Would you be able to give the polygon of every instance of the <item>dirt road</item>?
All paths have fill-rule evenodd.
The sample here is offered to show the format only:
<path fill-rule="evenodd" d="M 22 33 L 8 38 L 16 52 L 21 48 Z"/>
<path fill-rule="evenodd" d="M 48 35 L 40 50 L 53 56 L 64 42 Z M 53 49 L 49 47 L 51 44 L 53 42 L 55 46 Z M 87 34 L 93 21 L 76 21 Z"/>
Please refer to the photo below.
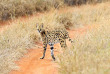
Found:
<path fill-rule="evenodd" d="M 53 61 L 51 57 L 50 52 L 49 45 L 47 48 L 45 59 L 40 59 L 41 56 L 42 58 L 42 54 L 43 50 L 42 45 L 41 43 L 37 43 L 37 45 L 41 46 L 40 48 L 34 49 L 30 49 L 26 55 L 25 53 L 25 56 L 18 61 L 16 62 L 20 68 L 20 70 L 18 71 L 13 71 L 9 74 L 57 74 L 57 67 L 58 65 L 54 62 L 56 61 Z M 55 56 L 58 52 L 58 51 L 55 47 L 54 53 L 55 51 Z M 57 43 L 57 45 L 54 46 L 58 48 L 60 47 Z"/>
<path fill-rule="evenodd" d="M 20 68 L 20 70 L 18 71 L 13 71 L 9 74 L 58 74 L 58 64 L 56 63 L 57 62 L 52 60 L 49 46 L 47 46 L 47 49 L 45 59 L 40 59 L 40 57 L 42 57 L 43 48 L 42 47 L 42 43 L 41 42 L 36 44 L 41 47 L 37 48 L 38 49 L 30 49 L 26 55 L 25 53 L 25 56 L 18 61 L 16 62 Z M 83 33 L 84 34 L 88 28 L 88 27 L 84 28 L 78 29 L 71 31 L 73 30 L 69 30 L 70 37 L 73 38 L 74 37 L 76 33 L 81 35 Z M 54 52 L 56 57 L 58 53 L 59 55 L 60 53 L 59 49 L 61 49 L 60 44 L 55 44 L 54 48 L 55 46 Z M 68 46 L 71 45 L 69 41 L 67 41 L 67 44 Z"/>

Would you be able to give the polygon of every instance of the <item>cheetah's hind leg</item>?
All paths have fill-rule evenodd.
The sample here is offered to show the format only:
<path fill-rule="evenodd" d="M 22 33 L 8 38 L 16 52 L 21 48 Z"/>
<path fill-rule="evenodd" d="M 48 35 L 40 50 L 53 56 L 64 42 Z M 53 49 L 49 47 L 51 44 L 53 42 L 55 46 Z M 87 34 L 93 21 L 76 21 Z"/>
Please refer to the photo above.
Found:
<path fill-rule="evenodd" d="M 53 54 L 54 50 L 54 49 L 53 45 L 50 45 L 51 53 L 51 55 L 54 61 L 55 61 L 54 52 Z"/>

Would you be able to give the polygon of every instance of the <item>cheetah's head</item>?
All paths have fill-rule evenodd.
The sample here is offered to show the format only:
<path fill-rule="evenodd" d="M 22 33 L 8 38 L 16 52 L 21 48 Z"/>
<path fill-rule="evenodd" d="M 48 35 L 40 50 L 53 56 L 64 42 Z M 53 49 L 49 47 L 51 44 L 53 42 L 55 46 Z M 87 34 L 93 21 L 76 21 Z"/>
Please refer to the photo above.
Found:
<path fill-rule="evenodd" d="M 36 26 L 39 33 L 42 33 L 40 32 L 44 31 L 43 24 L 43 22 L 41 25 L 37 24 L 37 26 Z"/>

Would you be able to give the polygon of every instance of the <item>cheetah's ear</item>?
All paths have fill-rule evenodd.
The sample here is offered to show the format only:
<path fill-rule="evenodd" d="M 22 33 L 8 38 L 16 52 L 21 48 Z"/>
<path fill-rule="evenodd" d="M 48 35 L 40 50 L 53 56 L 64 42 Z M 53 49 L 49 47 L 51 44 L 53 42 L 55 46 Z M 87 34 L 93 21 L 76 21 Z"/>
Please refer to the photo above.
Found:
<path fill-rule="evenodd" d="M 42 29 L 44 26 L 43 22 L 41 25 Z"/>

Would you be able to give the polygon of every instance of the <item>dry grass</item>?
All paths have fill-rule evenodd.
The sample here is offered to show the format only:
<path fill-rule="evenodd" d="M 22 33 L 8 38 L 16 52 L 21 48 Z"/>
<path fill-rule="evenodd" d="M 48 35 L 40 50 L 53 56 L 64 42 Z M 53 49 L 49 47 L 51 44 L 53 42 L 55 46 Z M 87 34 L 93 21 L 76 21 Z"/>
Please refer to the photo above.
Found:
<path fill-rule="evenodd" d="M 51 8 L 55 8 L 60 7 L 58 6 L 62 4 L 62 0 L 53 0 L 55 1 L 47 0 L 0 0 L 0 20 L 5 20 L 14 18 L 19 16 L 23 16 L 29 14 L 27 15 L 32 14 L 36 12 L 47 11 L 51 9 Z"/>
<path fill-rule="evenodd" d="M 72 17 L 72 13 L 68 12 L 67 13 L 63 13 L 59 15 L 56 17 L 56 21 L 60 23 L 62 26 L 63 24 L 65 28 L 68 29 L 73 26 L 72 19 L 73 15 Z"/>
<path fill-rule="evenodd" d="M 95 5 L 85 5 L 78 7 L 80 8 L 76 7 L 72 9 L 74 10 L 72 13 L 72 21 L 73 25 L 77 27 L 77 26 L 86 25 L 98 24 L 102 23 L 102 20 L 109 20 L 110 16 L 110 12 L 109 14 L 110 10 L 110 8 L 109 4 L 110 2 L 107 3 L 103 3 Z"/>
<path fill-rule="evenodd" d="M 104 2 L 110 1 L 108 0 L 64 0 L 65 3 L 70 6 L 72 5 L 76 5 L 89 4 L 94 4 Z"/>
<path fill-rule="evenodd" d="M 24 21 L 24 22 L 22 21 L 21 23 L 21 20 L 13 22 L 12 24 L 11 22 L 11 25 L 6 27 L 2 33 L 0 33 L 0 73 L 5 74 L 6 74 L 12 70 L 12 69 L 16 69 L 18 68 L 14 62 L 15 61 L 21 57 L 26 52 L 26 48 L 27 49 L 34 47 L 35 47 L 36 44 L 35 44 L 38 40 L 39 42 L 39 36 L 36 30 L 36 24 L 35 20 L 30 19 L 32 20 L 27 23 Z"/>
<path fill-rule="evenodd" d="M 77 6 L 72 8 L 70 7 L 64 9 L 68 10 L 60 13 L 61 14 L 57 13 L 56 14 L 58 15 L 54 16 L 56 20 L 57 23 L 60 23 L 60 25 L 64 25 L 66 29 L 71 28 L 73 25 L 74 28 L 81 27 L 87 25 L 99 24 L 103 21 L 101 20 L 108 20 L 110 18 L 110 14 L 109 11 L 110 13 L 110 8 L 109 4 L 110 2 L 106 2 L 108 3 L 102 3 L 95 5 L 87 5 Z"/>
<path fill-rule="evenodd" d="M 88 45 L 92 45 L 91 47 L 86 46 L 87 44 L 83 41 L 86 40 L 87 42 L 86 38 L 90 37 L 89 39 L 93 39 L 91 37 L 92 35 L 92 37 L 97 36 L 96 43 L 98 39 L 101 39 L 100 36 L 105 36 L 103 40 L 107 45 L 106 41 L 110 42 L 108 41 L 110 40 L 105 40 L 109 34 L 108 33 L 109 33 L 108 29 L 110 28 L 106 24 L 109 24 L 110 12 L 109 14 L 110 10 L 109 3 L 103 3 L 94 6 L 92 5 L 85 5 L 78 7 L 71 8 L 71 7 L 66 9 L 67 11 L 61 13 L 57 10 L 53 10 L 50 12 L 45 13 L 38 17 L 35 16 L 35 17 L 29 19 L 29 21 L 18 20 L 12 23 L 11 22 L 9 27 L 8 25 L 5 30 L 1 33 L 0 34 L 0 73 L 5 74 L 6 74 L 12 70 L 13 69 L 17 68 L 17 66 L 12 62 L 23 56 L 21 55 L 27 51 L 25 50 L 35 46 L 35 42 L 40 40 L 36 28 L 36 23 L 44 23 L 45 26 L 49 28 L 50 27 L 54 29 L 56 29 L 53 27 L 60 27 L 58 26 L 64 27 L 71 28 L 71 25 L 66 24 L 71 22 L 74 27 L 77 27 L 85 25 L 100 24 L 105 24 L 105 27 L 107 27 L 106 31 L 102 26 L 98 31 L 95 31 L 94 34 L 89 34 L 92 32 L 88 33 L 82 40 L 80 39 L 82 38 L 76 39 L 75 48 L 74 50 L 72 48 L 66 51 L 65 53 L 66 57 L 63 55 L 61 55 L 60 60 L 61 72 L 62 74 L 64 70 L 65 73 L 72 73 L 72 72 L 77 70 L 77 72 L 79 72 L 79 68 L 86 73 L 86 71 L 84 67 L 83 65 L 82 67 L 82 63 L 83 63 L 87 64 L 85 62 L 87 58 L 90 61 L 92 59 L 95 61 L 94 57 L 100 57 L 99 60 L 103 54 L 99 53 L 94 53 L 96 50 L 93 50 L 93 51 L 90 56 L 87 56 L 92 50 L 94 48 L 96 48 L 95 44 L 91 44 L 91 43 L 95 42 L 94 37 L 92 42 L 92 40 L 88 41 L 89 42 Z M 76 56 L 77 61 L 76 63 L 73 59 L 72 59 L 68 57 L 72 55 L 74 58 L 74 54 L 70 54 L 70 51 L 76 54 L 76 52 L 79 53 L 77 57 Z M 106 57 L 109 52 L 108 50 L 102 50 L 97 52 L 103 52 L 104 54 L 105 60 L 110 57 Z M 87 66 L 91 73 L 92 67 L 90 67 L 92 66 L 88 67 L 89 62 L 88 63 L 85 67 L 86 67 Z M 80 54 L 82 57 L 83 53 L 86 57 L 82 58 L 77 58 Z M 104 66 L 103 59 L 101 63 L 102 65 L 103 63 L 103 67 L 107 68 L 106 70 L 108 69 L 108 65 L 107 67 Z M 81 52 L 86 50 L 88 50 L 89 53 L 83 52 Z M 105 43 L 103 48 L 106 49 Z M 98 65 L 99 72 L 102 68 L 100 69 Z M 81 63 L 79 62 L 81 59 L 82 61 Z M 80 68 L 78 64 L 78 62 L 80 64 Z M 83 44 L 80 42 L 81 41 L 83 42 Z M 100 47 L 100 44 L 97 46 Z M 106 32 L 108 32 L 107 33 L 103 33 Z M 93 45 L 93 48 L 90 48 L 92 47 Z M 84 58 L 85 60 L 85 61 L 83 60 Z M 108 51 L 108 52 L 104 52 L 107 51 Z M 91 55 L 93 54 L 94 56 Z M 83 9 L 83 13 L 82 11 Z M 84 50 L 83 48 L 84 46 Z M 92 64 L 94 65 L 96 64 Z M 95 67 L 97 66 L 93 66 Z M 64 15 L 66 16 L 63 16 Z M 101 40 L 98 40 L 99 41 Z M 81 45 L 83 46 L 80 46 Z M 67 54 L 69 55 L 66 55 Z M 73 67 L 74 66 L 76 67 Z M 75 50 L 75 52 L 74 51 Z"/>
<path fill-rule="evenodd" d="M 71 47 L 66 50 L 61 54 L 60 53 L 58 62 L 60 66 L 59 71 L 62 74 L 110 74 L 110 12 L 110 8 L 109 3 L 104 3 L 94 6 L 83 6 L 76 10 L 74 10 L 78 12 L 76 13 L 72 13 L 77 17 L 73 17 L 75 18 L 74 22 L 81 24 L 98 24 L 98 27 L 90 30 L 83 36 L 79 36 L 78 34 L 74 40 L 76 42 Z M 83 13 L 82 11 L 83 9 Z"/>
<path fill-rule="evenodd" d="M 83 37 L 76 36 L 78 37 L 75 40 L 74 38 L 75 42 L 73 46 L 72 46 L 66 50 L 65 50 L 63 54 L 60 54 L 58 62 L 60 66 L 59 72 L 62 74 L 89 74 L 87 73 L 92 74 L 109 74 L 110 72 L 110 34 L 109 36 L 110 31 L 109 28 L 110 28 L 109 24 L 106 23 L 106 25 L 102 25 L 98 28 L 96 29 L 98 30 L 93 30 L 89 32 Z M 107 20 L 106 22 L 108 22 Z M 110 21 L 109 22 L 110 24 Z M 74 49 L 73 47 L 74 46 Z"/>
<path fill-rule="evenodd" d="M 83 0 L 0 0 L 0 20 L 14 19 L 16 17 L 21 16 L 30 15 L 36 12 L 41 12 L 51 10 L 52 8 L 56 8 L 56 9 L 60 7 L 65 6 L 65 4 L 70 5 L 78 5 L 92 3 L 99 3 L 108 1 L 110 0 L 85 0 L 87 1 Z"/>

